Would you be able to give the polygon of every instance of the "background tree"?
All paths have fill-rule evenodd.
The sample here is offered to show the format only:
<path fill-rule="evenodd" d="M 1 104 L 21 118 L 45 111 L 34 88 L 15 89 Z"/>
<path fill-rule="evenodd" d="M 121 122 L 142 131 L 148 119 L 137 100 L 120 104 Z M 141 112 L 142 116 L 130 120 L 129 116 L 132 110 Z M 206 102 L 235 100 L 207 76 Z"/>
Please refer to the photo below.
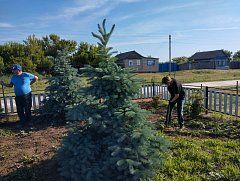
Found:
<path fill-rule="evenodd" d="M 37 68 L 38 70 L 39 71 L 45 74 L 45 73 L 50 74 L 53 66 L 54 66 L 54 63 L 53 58 L 49 57 L 44 57 L 39 64 Z"/>
<path fill-rule="evenodd" d="M 18 64 L 22 65 L 23 71 L 32 72 L 34 72 L 36 68 L 36 64 L 35 66 L 32 61 L 29 57 L 14 57 L 13 59 L 12 57 L 12 62 L 13 62 L 11 66 L 14 64 Z"/>
<path fill-rule="evenodd" d="M 40 62 L 42 58 L 43 60 L 44 54 L 44 53 L 42 49 L 41 42 L 39 39 L 38 40 L 34 34 L 33 35 L 29 35 L 26 40 L 23 41 L 26 46 L 26 52 L 27 56 L 29 56 L 32 61 L 35 65 L 38 65 Z"/>
<path fill-rule="evenodd" d="M 100 57 L 101 61 L 98 68 L 94 68 L 90 66 L 82 69 L 84 73 L 89 79 L 89 86 L 82 89 L 81 92 L 85 100 L 68 112 L 68 119 L 77 121 L 74 128 L 63 141 L 62 146 L 59 151 L 58 156 L 61 174 L 66 177 L 75 180 L 104 180 L 108 181 L 113 180 L 137 180 L 150 176 L 154 173 L 155 169 L 162 165 L 162 152 L 166 147 L 166 142 L 153 128 L 152 124 L 147 121 L 147 115 L 146 111 L 142 110 L 137 104 L 132 102 L 132 98 L 139 92 L 140 82 L 129 70 L 119 67 L 112 56 L 111 48 L 107 47 L 107 44 L 115 26 L 113 26 L 110 32 L 106 32 L 104 19 L 102 26 L 98 25 L 99 29 L 100 35 L 92 34 L 100 40 L 99 46 L 101 55 Z M 84 121 L 83 124 L 79 124 L 79 120 Z"/>
<path fill-rule="evenodd" d="M 21 60 L 27 57 L 26 53 L 26 49 L 25 45 L 18 43 L 10 42 L 2 45 L 0 45 L 0 55 L 3 59 L 3 61 L 5 66 L 5 70 L 7 73 L 11 73 L 11 69 L 13 64 L 16 63 L 21 63 L 16 61 L 19 60 Z"/>
<path fill-rule="evenodd" d="M 2 75 L 4 70 L 4 64 L 3 59 L 0 55 L 0 75 Z"/>
<path fill-rule="evenodd" d="M 31 60 L 35 67 L 36 67 L 37 71 L 42 70 L 43 70 L 43 68 L 49 69 L 51 67 L 42 67 L 43 63 L 46 61 L 46 57 L 45 57 L 41 42 L 41 40 L 37 38 L 36 37 L 35 35 L 31 35 L 30 34 L 24 42 L 24 43 L 26 46 L 26 54 Z"/>
<path fill-rule="evenodd" d="M 79 46 L 77 52 L 73 55 L 72 59 L 72 63 L 75 68 L 80 68 L 85 66 L 83 65 L 90 65 L 94 67 L 97 67 L 99 62 L 99 50 L 98 46 L 89 44 L 85 42 L 81 42 Z"/>
<path fill-rule="evenodd" d="M 224 52 L 228 57 L 230 60 L 232 58 L 232 54 L 234 53 L 230 52 L 232 51 L 226 50 L 223 49 Z"/>
<path fill-rule="evenodd" d="M 183 57 L 176 57 L 172 59 L 172 61 L 178 64 L 180 63 L 184 63 L 189 61 L 189 58 L 185 56 L 181 56 Z"/>
<path fill-rule="evenodd" d="M 240 50 L 238 50 L 238 51 L 234 53 L 233 58 L 234 61 L 240 61 Z"/>
<path fill-rule="evenodd" d="M 56 59 L 58 51 L 62 51 L 65 50 L 69 52 L 69 53 L 73 53 L 76 49 L 77 43 L 76 41 L 70 40 L 61 39 L 58 35 L 54 34 L 51 34 L 48 36 L 43 37 L 41 42 L 42 44 L 43 50 L 45 54 L 46 58 L 48 56 L 50 56 Z"/>
<path fill-rule="evenodd" d="M 14 63 L 18 63 L 23 64 L 26 66 L 25 70 L 35 71 L 42 72 L 48 72 L 52 69 L 53 63 L 52 59 L 50 57 L 56 58 L 58 51 L 67 50 L 71 55 L 76 51 L 76 47 L 77 43 L 75 41 L 62 39 L 56 34 L 51 34 L 48 36 L 46 36 L 41 39 L 37 38 L 35 35 L 31 35 L 26 38 L 22 43 L 10 42 L 0 45 L 0 55 L 3 59 L 4 66 L 4 71 L 7 73 L 11 73 L 11 68 Z"/>

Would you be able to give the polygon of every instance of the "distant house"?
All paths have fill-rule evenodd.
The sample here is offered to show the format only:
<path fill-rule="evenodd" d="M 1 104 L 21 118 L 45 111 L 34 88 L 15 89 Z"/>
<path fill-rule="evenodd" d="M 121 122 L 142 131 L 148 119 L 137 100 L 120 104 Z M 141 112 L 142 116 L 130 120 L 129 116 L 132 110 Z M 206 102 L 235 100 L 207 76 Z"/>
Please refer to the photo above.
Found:
<path fill-rule="evenodd" d="M 179 65 L 180 70 L 193 69 L 228 69 L 229 63 L 230 62 L 229 57 L 225 54 L 223 50 L 214 50 L 216 51 L 212 51 L 198 52 L 196 53 L 190 57 L 191 62 L 184 63 Z"/>
<path fill-rule="evenodd" d="M 122 67 L 129 68 L 134 68 L 135 70 L 135 72 L 142 72 L 140 73 L 147 72 L 154 72 L 152 73 L 158 72 L 158 64 L 159 60 L 158 58 L 146 57 L 145 57 L 141 55 L 135 51 L 128 51 L 130 52 L 121 53 L 117 55 L 116 56 L 117 60 L 117 64 L 121 65 Z"/>

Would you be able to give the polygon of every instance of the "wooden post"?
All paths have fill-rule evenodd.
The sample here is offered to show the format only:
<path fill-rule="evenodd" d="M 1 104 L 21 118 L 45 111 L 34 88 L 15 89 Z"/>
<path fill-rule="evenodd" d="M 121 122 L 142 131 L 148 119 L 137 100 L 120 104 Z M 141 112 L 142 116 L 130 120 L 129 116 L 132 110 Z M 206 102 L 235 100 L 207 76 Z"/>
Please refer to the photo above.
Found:
<path fill-rule="evenodd" d="M 8 122 L 9 120 L 7 114 L 7 103 L 4 90 L 4 86 L 2 84 L 2 91 L 4 104 L 4 110 L 5 108 L 4 112 L 5 110 L 5 116 L 7 119 Z"/>
<path fill-rule="evenodd" d="M 152 91 L 153 89 L 153 93 L 152 94 L 154 98 L 156 94 L 155 89 L 155 83 L 153 81 L 152 85 L 153 87 Z"/>
<path fill-rule="evenodd" d="M 205 91 L 205 113 L 208 114 L 208 86 L 206 86 Z"/>
<path fill-rule="evenodd" d="M 237 93 L 235 100 L 235 116 L 238 117 L 238 95 Z"/>
<path fill-rule="evenodd" d="M 238 80 L 236 84 L 236 90 L 238 96 Z"/>

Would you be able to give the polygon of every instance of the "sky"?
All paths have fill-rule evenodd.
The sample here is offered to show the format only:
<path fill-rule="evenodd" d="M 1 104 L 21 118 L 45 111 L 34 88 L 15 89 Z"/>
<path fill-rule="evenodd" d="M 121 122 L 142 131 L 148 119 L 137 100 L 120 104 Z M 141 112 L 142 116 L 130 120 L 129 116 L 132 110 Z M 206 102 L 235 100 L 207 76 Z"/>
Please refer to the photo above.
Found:
<path fill-rule="evenodd" d="M 151 56 L 157 58 L 162 62 L 168 61 L 169 57 L 169 35 L 172 35 L 172 57 L 186 56 L 190 56 L 199 51 L 208 51 L 220 49 L 225 49 L 234 52 L 240 49 L 240 0 L 0 0 L 0 45 L 10 41 L 23 42 L 29 35 L 34 34 L 39 38 L 52 33 L 58 34 L 61 38 L 66 39 L 75 40 L 79 43 L 84 41 L 93 44 L 97 44 L 97 39 L 92 37 L 91 32 L 97 32 L 97 24 L 102 22 L 103 19 L 107 18 L 106 25 L 109 30 L 112 24 L 116 25 L 115 29 L 110 40 L 109 46 L 112 46 L 119 53 L 135 50 L 144 56 Z"/>

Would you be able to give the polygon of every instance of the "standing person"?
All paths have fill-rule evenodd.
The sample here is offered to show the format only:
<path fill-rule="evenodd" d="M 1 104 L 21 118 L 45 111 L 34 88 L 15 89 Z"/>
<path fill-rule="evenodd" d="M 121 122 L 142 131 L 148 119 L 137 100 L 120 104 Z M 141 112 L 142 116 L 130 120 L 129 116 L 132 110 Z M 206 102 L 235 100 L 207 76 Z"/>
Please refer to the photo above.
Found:
<path fill-rule="evenodd" d="M 31 85 L 37 81 L 38 79 L 38 77 L 32 74 L 26 72 L 22 72 L 22 68 L 21 65 L 17 64 L 14 64 L 12 68 L 13 76 L 12 76 L 9 84 L 4 83 L 1 79 L 0 83 L 4 86 L 9 87 L 13 87 L 14 85 L 15 99 L 17 110 L 18 115 L 20 120 L 20 124 L 23 126 L 27 126 L 31 119 L 32 95 L 31 92 Z"/>
<path fill-rule="evenodd" d="M 167 85 L 168 90 L 171 96 L 167 110 L 166 121 L 165 120 L 165 125 L 168 126 L 171 121 L 171 117 L 172 109 L 173 109 L 175 104 L 177 104 L 177 109 L 178 121 L 180 129 L 182 129 L 184 125 L 183 112 L 183 108 L 185 96 L 185 92 L 184 91 L 181 83 L 175 79 L 168 76 L 164 77 L 163 76 L 162 83 L 163 84 Z"/>

